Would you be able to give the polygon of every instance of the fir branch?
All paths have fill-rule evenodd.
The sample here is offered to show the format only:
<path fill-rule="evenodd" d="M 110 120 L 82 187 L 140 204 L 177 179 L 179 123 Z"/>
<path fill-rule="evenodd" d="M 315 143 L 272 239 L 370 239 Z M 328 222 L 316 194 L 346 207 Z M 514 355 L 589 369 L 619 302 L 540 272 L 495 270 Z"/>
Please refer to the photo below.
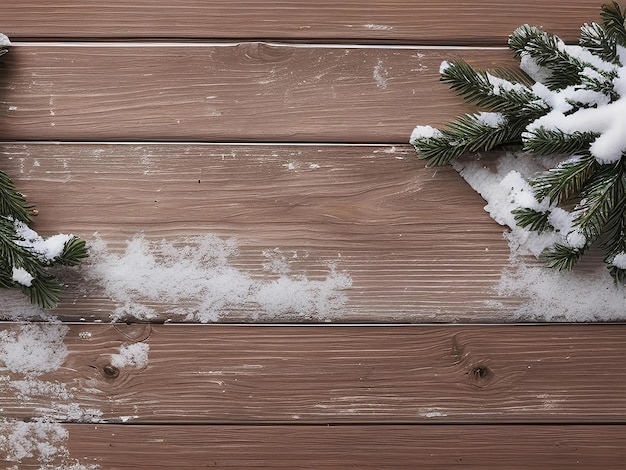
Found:
<path fill-rule="evenodd" d="M 430 166 L 441 166 L 449 164 L 457 158 L 468 152 L 487 151 L 497 146 L 509 143 L 516 143 L 520 141 L 524 126 L 518 122 L 511 125 L 505 120 L 495 127 L 484 122 L 479 114 L 466 114 L 449 123 L 447 128 L 442 130 L 440 137 L 418 138 L 413 143 L 420 159 L 425 159 Z"/>
<path fill-rule="evenodd" d="M 574 223 L 589 241 L 596 241 L 604 232 L 612 229 L 607 223 L 618 208 L 623 205 L 626 197 L 624 175 L 621 162 L 616 165 L 607 165 L 593 175 L 588 185 L 585 186 L 581 192 L 582 198 L 580 205 L 580 215 L 574 219 Z"/>
<path fill-rule="evenodd" d="M 549 198 L 550 203 L 558 203 L 568 200 L 581 192 L 584 186 L 599 166 L 596 159 L 588 154 L 578 160 L 562 163 L 556 167 L 546 171 L 530 179 L 530 183 L 533 188 L 536 199 L 541 200 Z"/>
<path fill-rule="evenodd" d="M 58 305 L 62 290 L 62 284 L 52 276 L 44 274 L 41 274 L 33 279 L 31 286 L 25 286 L 18 284 L 19 289 L 30 298 L 30 302 L 44 309 L 53 309 Z"/>
<path fill-rule="evenodd" d="M 574 248 L 558 243 L 548 248 L 541 254 L 540 258 L 547 267 L 559 270 L 571 270 L 580 259 L 586 251 L 587 247 L 581 248 Z"/>
<path fill-rule="evenodd" d="M 550 70 L 551 74 L 542 82 L 550 89 L 556 89 L 579 84 L 581 80 L 579 75 L 587 66 L 599 73 L 601 72 L 592 64 L 582 61 L 568 53 L 562 40 L 555 35 L 545 32 L 540 28 L 533 26 L 523 25 L 513 32 L 509 38 L 509 46 L 518 58 L 527 53 L 537 64 Z"/>
<path fill-rule="evenodd" d="M 522 228 L 526 228 L 539 234 L 546 232 L 550 232 L 554 230 L 554 228 L 549 221 L 550 211 L 539 211 L 529 208 L 520 208 L 512 211 L 516 224 Z"/>
<path fill-rule="evenodd" d="M 549 155 L 553 154 L 572 155 L 589 148 L 590 143 L 597 138 L 599 134 L 588 132 L 578 132 L 566 133 L 560 130 L 550 130 L 543 127 L 540 127 L 529 132 L 523 133 L 524 150 L 532 152 L 538 155 Z"/>
<path fill-rule="evenodd" d="M 617 43 L 614 37 L 608 36 L 603 26 L 600 25 L 594 22 L 594 23 L 582 25 L 581 30 L 579 44 L 581 47 L 585 48 L 595 55 L 606 61 L 615 63 L 618 56 L 617 53 Z"/>
<path fill-rule="evenodd" d="M 519 118 L 529 122 L 541 116 L 549 111 L 549 107 L 522 82 L 513 82 L 481 70 L 475 70 L 468 64 L 461 60 L 448 63 L 442 72 L 441 81 L 449 84 L 452 89 L 468 103 L 485 110 L 502 113 L 506 116 Z M 494 85 L 495 81 L 499 85 Z"/>
<path fill-rule="evenodd" d="M 74 236 L 67 241 L 64 246 L 63 251 L 60 256 L 59 256 L 53 260 L 54 264 L 69 266 L 77 266 L 84 259 L 88 257 L 88 254 L 85 241 L 79 238 Z"/>
<path fill-rule="evenodd" d="M 28 224 L 31 220 L 31 211 L 34 207 L 27 203 L 23 195 L 16 190 L 13 182 L 7 174 L 1 171 L 0 172 L 0 216 L 10 217 Z"/>
<path fill-rule="evenodd" d="M 606 35 L 620 45 L 626 47 L 626 13 L 622 11 L 620 5 L 614 1 L 610 4 L 606 4 L 602 6 L 601 16 L 603 20 L 604 30 L 606 31 Z"/>

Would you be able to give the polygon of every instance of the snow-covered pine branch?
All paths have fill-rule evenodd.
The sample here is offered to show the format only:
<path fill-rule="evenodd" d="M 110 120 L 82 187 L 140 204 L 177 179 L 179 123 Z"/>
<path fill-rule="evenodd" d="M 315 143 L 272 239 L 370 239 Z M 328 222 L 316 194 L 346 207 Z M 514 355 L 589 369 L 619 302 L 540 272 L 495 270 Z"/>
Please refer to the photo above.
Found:
<path fill-rule="evenodd" d="M 539 234 L 551 232 L 556 236 L 547 238 L 540 255 L 549 267 L 570 270 L 591 246 L 602 246 L 610 273 L 618 284 L 626 284 L 626 16 L 617 2 L 602 6 L 602 24 L 593 23 L 582 25 L 579 45 L 567 45 L 558 37 L 534 26 L 523 25 L 511 34 L 508 45 L 520 61 L 520 70 L 478 71 L 463 61 L 444 62 L 440 68 L 442 79 L 468 103 L 478 108 L 478 112 L 459 117 L 442 130 L 418 125 L 410 139 L 420 157 L 432 165 L 450 164 L 463 154 L 490 150 L 505 144 L 518 146 L 518 150 L 549 164 L 546 170 L 526 178 L 530 188 L 522 198 L 509 194 L 514 204 L 505 205 L 511 215 L 499 217 L 509 225 Z"/>

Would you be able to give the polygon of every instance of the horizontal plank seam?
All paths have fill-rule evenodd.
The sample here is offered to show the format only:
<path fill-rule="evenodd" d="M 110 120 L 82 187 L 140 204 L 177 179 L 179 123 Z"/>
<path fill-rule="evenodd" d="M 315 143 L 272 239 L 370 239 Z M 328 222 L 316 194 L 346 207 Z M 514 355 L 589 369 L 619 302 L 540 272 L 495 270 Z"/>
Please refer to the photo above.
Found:
<path fill-rule="evenodd" d="M 608 326 L 619 327 L 626 327 L 626 322 L 594 322 L 590 323 L 578 322 L 557 322 L 499 323 L 495 322 L 491 323 L 414 323 L 400 322 L 396 323 L 390 322 L 378 323 L 374 322 L 344 323 L 304 323 L 300 322 L 266 323 L 235 322 L 231 323 L 219 322 L 221 323 L 155 322 L 96 322 L 62 321 L 63 324 L 71 326 L 94 326 L 98 327 L 104 325 L 147 325 L 151 324 L 164 325 L 170 328 L 180 327 L 184 328 L 191 327 L 222 328 L 242 327 L 247 328 L 270 328 L 274 329 L 287 328 L 362 328 L 366 329 L 385 328 L 393 329 L 400 328 L 420 329 L 425 328 L 444 328 L 448 329 L 463 328 L 489 328 L 493 327 L 508 328 L 554 328 L 565 327 L 604 328 Z M 19 324 L 19 322 L 9 321 L 0 321 L 0 327 Z M 44 320 L 32 320 L 31 323 L 48 323 Z"/>
<path fill-rule="evenodd" d="M 586 420 L 570 421 L 548 420 L 539 422 L 530 420 L 503 421 L 499 420 L 456 421 L 452 420 L 440 421 L 389 421 L 383 422 L 369 421 L 347 422 L 342 421 L 334 422 L 290 422 L 286 421 L 264 422 L 245 421 L 237 422 L 228 421 L 202 422 L 180 422 L 164 421 L 136 422 L 138 423 L 109 421 L 97 422 L 87 422 L 65 421 L 53 421 L 58 424 L 69 425 L 76 424 L 81 425 L 143 427 L 158 426 L 174 426 L 191 427 L 195 426 L 212 427 L 248 427 L 253 428 L 276 427 L 296 427 L 303 428 L 326 427 L 360 427 L 364 426 L 387 427 L 407 426 L 416 427 L 444 427 L 448 426 L 461 427 L 492 426 L 523 427 L 533 426 L 540 427 L 551 427 L 555 426 L 564 427 L 587 426 L 591 427 L 612 426 L 626 427 L 626 420 Z M 26 420 L 26 422 L 37 420 Z"/>
<path fill-rule="evenodd" d="M 108 47 L 115 48 L 182 47 L 231 47 L 246 44 L 260 42 L 273 47 L 329 49 L 344 49 L 348 48 L 365 49 L 410 50 L 472 50 L 491 51 L 508 49 L 506 45 L 496 46 L 484 46 L 409 44 L 373 44 L 324 42 L 320 43 L 308 42 L 291 42 L 267 40 L 239 40 L 235 41 L 231 40 L 227 41 L 201 41 L 195 42 L 183 41 L 148 41 L 144 42 L 138 41 L 127 42 L 121 41 L 40 41 L 11 41 L 11 47 L 83 47 L 87 48 Z"/>

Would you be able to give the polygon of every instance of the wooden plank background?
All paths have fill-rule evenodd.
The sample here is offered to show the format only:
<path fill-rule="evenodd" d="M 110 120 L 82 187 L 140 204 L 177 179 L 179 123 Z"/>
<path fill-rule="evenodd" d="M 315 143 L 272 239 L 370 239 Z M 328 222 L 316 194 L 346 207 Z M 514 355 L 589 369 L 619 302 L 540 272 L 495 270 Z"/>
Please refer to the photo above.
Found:
<path fill-rule="evenodd" d="M 597 20 L 600 4 L 581 0 L 545 2 L 307 1 L 256 2 L 186 0 L 172 4 L 160 0 L 56 2 L 6 0 L 1 7 L 0 30 L 15 41 L 0 70 L 0 158 L 2 166 L 40 212 L 33 226 L 44 235 L 70 231 L 93 242 L 96 231 L 116 253 L 139 231 L 150 241 L 210 234 L 238 238 L 239 250 L 231 265 L 264 280 L 264 249 L 307 254 L 306 260 L 292 265 L 294 274 L 322 278 L 332 260 L 353 279 L 343 311 L 337 317 L 259 316 L 258 305 L 238 306 L 221 320 L 228 322 L 312 322 L 307 326 L 158 324 L 178 321 L 166 300 L 152 302 L 157 314 L 151 323 L 109 324 L 116 302 L 81 270 L 60 273 L 68 286 L 56 316 L 70 327 L 63 340 L 69 354 L 60 368 L 34 378 L 10 371 L 0 362 L 0 449 L 16 428 L 43 421 L 55 430 L 62 453 L 46 461 L 36 454 L 20 462 L 0 454 L 0 467 L 121 468 L 452 468 L 621 468 L 626 458 L 626 390 L 624 325 L 515 325 L 514 309 L 526 299 L 499 296 L 494 289 L 510 260 L 502 229 L 483 210 L 484 202 L 450 168 L 424 168 L 406 142 L 415 124 L 441 125 L 467 109 L 439 80 L 439 64 L 458 57 L 483 68 L 517 65 L 506 48 L 506 36 L 522 23 L 537 24 L 573 43 L 582 23 Z M 110 369 L 111 357 L 127 344 L 147 343 L 150 355 L 146 367 Z M 21 296 L 3 292 L 1 318 L 9 320 L 24 308 Z M 0 323 L 0 334 L 18 331 L 20 322 Z M 36 384 L 42 392 L 21 393 L 19 384 Z"/>
<path fill-rule="evenodd" d="M 282 0 L 269 3 L 234 0 L 182 0 L 173 5 L 157 0 L 87 0 L 75 2 L 24 0 L 4 0 L 2 11 L 3 32 L 17 39 L 110 39 L 167 38 L 186 39 L 215 38 L 303 40 L 341 40 L 361 41 L 392 40 L 411 43 L 501 45 L 511 31 L 523 22 L 541 25 L 569 41 L 576 40 L 581 23 L 598 20 L 600 3 L 579 0 L 573 1 L 556 0 L 548 3 L 535 0 L 523 2 L 477 0 L 472 2 L 454 0 L 444 3 L 433 1 L 348 0 L 340 3 L 330 0 Z"/>

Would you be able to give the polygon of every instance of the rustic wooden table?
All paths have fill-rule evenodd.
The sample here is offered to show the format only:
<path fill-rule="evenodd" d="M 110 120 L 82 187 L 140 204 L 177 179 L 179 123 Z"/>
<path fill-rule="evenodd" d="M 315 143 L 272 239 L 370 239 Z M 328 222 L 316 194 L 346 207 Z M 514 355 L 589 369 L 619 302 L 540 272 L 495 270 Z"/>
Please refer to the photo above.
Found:
<path fill-rule="evenodd" d="M 525 299 L 499 296 L 494 287 L 509 264 L 509 250 L 500 228 L 483 210 L 484 201 L 450 168 L 425 168 L 406 141 L 416 124 L 441 125 L 467 108 L 438 80 L 441 61 L 460 57 L 481 68 L 516 64 L 505 46 L 507 35 L 522 23 L 539 24 L 570 42 L 576 40 L 580 24 L 598 19 L 599 4 L 584 1 L 472 2 L 286 0 L 281 2 L 120 0 L 57 1 L 5 0 L 0 8 L 0 30 L 14 41 L 0 74 L 0 162 L 40 213 L 34 226 L 42 235 L 68 231 L 93 242 L 96 231 L 114 252 L 140 232 L 147 241 L 213 234 L 224 240 L 235 236 L 239 249 L 227 266 L 256 279 L 275 279 L 281 272 L 267 273 L 268 253 L 287 265 L 295 279 L 325 280 L 333 268 L 351 278 L 341 301 L 323 315 L 293 311 L 269 314 L 250 302 L 226 308 L 216 325 L 174 315 L 168 299 L 153 299 L 150 323 L 127 317 L 112 325 L 111 315 L 119 305 L 99 283 L 81 273 L 66 273 L 67 290 L 55 315 L 69 328 L 62 333 L 64 363 L 33 378 L 0 365 L 1 468 L 259 468 L 428 468 L 519 469 L 624 468 L 626 460 L 626 328 L 619 324 L 517 324 L 516 309 Z M 24 305 L 20 296 L 6 293 L 3 337 L 19 337 L 27 327 L 10 319 Z M 19 424 L 45 421 L 49 431 L 30 437 L 31 449 L 16 462 Z M 136 343 L 149 346 L 147 362 L 130 366 L 114 362 L 122 349 Z M 40 441 L 58 449 L 48 456 Z"/>

